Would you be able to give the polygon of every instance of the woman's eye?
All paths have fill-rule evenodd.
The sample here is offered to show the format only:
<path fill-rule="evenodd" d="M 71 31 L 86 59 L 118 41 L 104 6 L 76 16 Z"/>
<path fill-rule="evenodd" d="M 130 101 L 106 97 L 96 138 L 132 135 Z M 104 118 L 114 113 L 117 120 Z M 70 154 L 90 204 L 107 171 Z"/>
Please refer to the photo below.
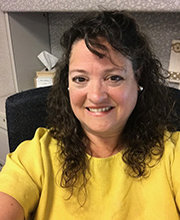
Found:
<path fill-rule="evenodd" d="M 82 83 L 86 81 L 86 78 L 85 77 L 77 76 L 75 77 L 74 78 L 73 76 L 72 81 L 78 83 Z"/>
<path fill-rule="evenodd" d="M 107 79 L 112 82 L 119 82 L 120 80 L 124 80 L 123 79 L 121 76 L 117 75 L 113 75 L 107 78 Z"/>

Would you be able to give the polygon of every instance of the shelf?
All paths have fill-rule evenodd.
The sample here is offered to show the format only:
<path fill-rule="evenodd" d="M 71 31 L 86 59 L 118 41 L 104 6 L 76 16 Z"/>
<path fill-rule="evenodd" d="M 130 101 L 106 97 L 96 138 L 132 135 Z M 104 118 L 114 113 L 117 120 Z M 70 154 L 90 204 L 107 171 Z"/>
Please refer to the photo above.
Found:
<path fill-rule="evenodd" d="M 44 0 L 35 0 L 27 1 L 29 0 L 24 1 L 20 0 L 0 0 L 0 6 L 2 11 L 9 12 L 55 12 L 59 11 L 60 12 L 64 11 L 65 12 L 86 11 L 103 9 L 114 10 L 114 9 L 136 11 L 161 11 L 168 12 L 166 11 L 173 12 L 180 12 L 180 1 L 178 0 L 136 0 L 138 1 L 130 0 L 123 0 L 119 1 L 115 0 L 110 1 L 108 0 L 72 0 L 48 0 L 50 1 Z"/>

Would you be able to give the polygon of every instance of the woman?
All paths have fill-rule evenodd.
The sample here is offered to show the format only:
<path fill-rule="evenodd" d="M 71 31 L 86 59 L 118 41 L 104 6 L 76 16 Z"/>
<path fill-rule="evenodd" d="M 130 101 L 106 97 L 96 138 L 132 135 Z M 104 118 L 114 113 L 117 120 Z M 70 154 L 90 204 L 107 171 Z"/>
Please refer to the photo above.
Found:
<path fill-rule="evenodd" d="M 152 52 L 146 39 L 133 18 L 122 12 L 106 12 L 92 13 L 74 24 L 62 37 L 61 44 L 64 49 L 64 56 L 55 79 L 54 85 L 50 94 L 48 103 L 49 119 L 49 129 L 39 128 L 36 132 L 35 137 L 30 141 L 23 142 L 14 153 L 8 155 L 6 164 L 0 176 L 0 219 L 41 219 L 45 220 L 70 219 L 97 219 L 134 220 L 179 219 L 180 203 L 180 176 L 178 172 L 180 155 L 180 140 L 178 132 L 167 132 L 173 129 L 170 116 L 171 106 L 166 89 L 161 64 Z M 16 186 L 16 191 L 12 189 Z"/>

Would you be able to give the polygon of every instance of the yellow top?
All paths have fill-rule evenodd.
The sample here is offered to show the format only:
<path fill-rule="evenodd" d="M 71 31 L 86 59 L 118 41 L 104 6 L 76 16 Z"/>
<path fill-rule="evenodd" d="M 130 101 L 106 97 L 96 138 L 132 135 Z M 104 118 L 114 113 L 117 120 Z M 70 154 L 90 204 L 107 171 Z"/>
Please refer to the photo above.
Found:
<path fill-rule="evenodd" d="M 91 176 L 86 186 L 87 192 L 87 200 L 83 207 L 80 207 L 75 194 L 71 199 L 67 200 L 68 194 L 66 190 L 61 188 L 58 183 L 60 172 L 60 166 L 58 156 L 58 151 L 57 142 L 50 135 L 48 130 L 40 127 L 36 132 L 35 137 L 30 141 L 25 141 L 17 148 L 15 152 L 8 155 L 6 163 L 0 175 L 0 191 L 4 192 L 12 196 L 21 204 L 24 209 L 26 219 L 45 220 L 139 220 L 176 220 L 180 219 L 180 143 L 180 132 L 173 133 L 172 137 L 166 141 L 164 155 L 160 162 L 155 167 L 151 169 L 151 175 L 147 178 L 135 179 L 128 176 L 124 171 L 126 166 L 121 160 L 122 152 L 108 158 L 90 158 L 90 168 Z M 81 203 L 83 200 L 83 191 L 78 196 Z M 32 216 L 33 210 L 35 215 Z"/>

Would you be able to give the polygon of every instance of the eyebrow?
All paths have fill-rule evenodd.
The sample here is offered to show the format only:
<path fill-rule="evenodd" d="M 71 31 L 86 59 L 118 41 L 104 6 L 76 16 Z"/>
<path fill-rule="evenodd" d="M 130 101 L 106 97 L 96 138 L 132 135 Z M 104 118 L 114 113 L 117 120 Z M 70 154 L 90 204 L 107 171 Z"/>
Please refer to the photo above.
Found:
<path fill-rule="evenodd" d="M 74 69 L 70 71 L 69 70 L 69 74 L 73 74 L 71 73 L 75 72 L 83 73 L 87 74 L 88 72 L 82 69 Z"/>
<path fill-rule="evenodd" d="M 110 73 L 115 71 L 119 71 L 120 70 L 126 72 L 126 68 L 123 66 L 118 68 L 116 67 L 108 69 L 105 70 L 104 73 Z M 88 72 L 82 69 L 74 69 L 70 71 L 69 70 L 69 74 L 71 74 L 75 72 L 83 73 L 84 74 L 88 74 Z"/>
<path fill-rule="evenodd" d="M 110 73 L 116 71 L 120 71 L 118 70 L 122 71 L 125 71 L 126 73 L 126 68 L 123 66 L 119 67 L 116 67 L 105 70 L 105 73 Z"/>

